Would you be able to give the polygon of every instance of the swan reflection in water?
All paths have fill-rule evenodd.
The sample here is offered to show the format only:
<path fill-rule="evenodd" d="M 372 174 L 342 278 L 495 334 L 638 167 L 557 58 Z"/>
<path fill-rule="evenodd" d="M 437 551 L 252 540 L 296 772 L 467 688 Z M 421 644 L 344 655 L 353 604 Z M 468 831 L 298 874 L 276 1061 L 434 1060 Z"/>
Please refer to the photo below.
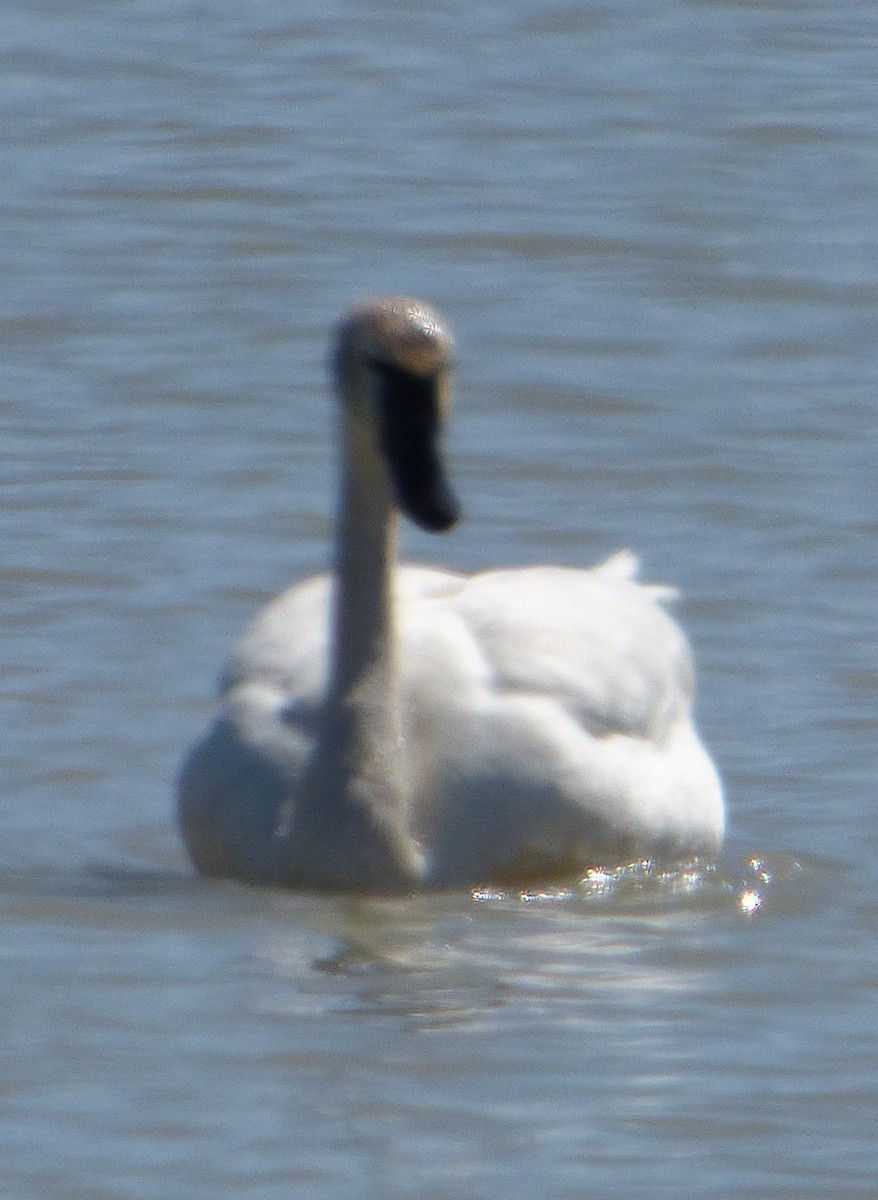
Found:
<path fill-rule="evenodd" d="M 179 820 L 191 858 L 202 873 L 264 884 L 381 895 L 445 887 L 557 878 L 645 858 L 670 861 L 717 853 L 725 817 L 718 774 L 691 721 L 693 669 L 687 639 L 665 608 L 669 590 L 637 583 L 635 558 L 624 552 L 589 570 L 554 566 L 487 570 L 474 575 L 396 564 L 399 513 L 433 533 L 451 529 L 460 515 L 442 457 L 442 432 L 450 410 L 451 340 L 440 314 L 418 300 L 396 297 L 369 300 L 354 308 L 338 329 L 333 366 L 340 408 L 341 478 L 334 572 L 307 580 L 271 601 L 247 629 L 223 675 L 220 714 L 183 764 L 179 788 Z"/>

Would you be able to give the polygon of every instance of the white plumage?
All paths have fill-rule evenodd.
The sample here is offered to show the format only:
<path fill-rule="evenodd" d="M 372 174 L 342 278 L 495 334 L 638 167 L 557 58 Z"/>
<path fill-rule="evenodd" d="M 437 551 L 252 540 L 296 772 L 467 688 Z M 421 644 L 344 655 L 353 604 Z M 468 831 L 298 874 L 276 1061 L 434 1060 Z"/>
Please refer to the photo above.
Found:
<path fill-rule="evenodd" d="M 720 781 L 691 721 L 692 664 L 685 636 L 663 607 L 668 591 L 636 583 L 636 560 L 625 552 L 590 570 L 543 566 L 466 575 L 395 564 L 397 509 L 434 531 L 450 527 L 458 513 L 438 455 L 438 435 L 447 406 L 450 341 L 437 314 L 416 300 L 393 298 L 359 305 L 340 328 L 336 365 L 342 408 L 342 489 L 335 575 L 312 578 L 273 600 L 247 630 L 224 674 L 221 714 L 184 764 L 180 786 L 180 821 L 191 856 L 201 871 L 263 883 L 379 893 L 478 883 L 548 880 L 646 857 L 676 859 L 715 854 L 722 839 L 724 816 Z"/>

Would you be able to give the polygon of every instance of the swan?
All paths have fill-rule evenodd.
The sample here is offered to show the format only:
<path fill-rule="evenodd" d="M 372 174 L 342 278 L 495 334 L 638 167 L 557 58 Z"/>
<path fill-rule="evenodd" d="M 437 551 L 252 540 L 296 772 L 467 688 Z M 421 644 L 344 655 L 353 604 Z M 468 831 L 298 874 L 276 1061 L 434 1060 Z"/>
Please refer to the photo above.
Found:
<path fill-rule="evenodd" d="M 670 591 L 636 582 L 637 561 L 626 551 L 589 570 L 544 565 L 471 574 L 396 564 L 399 512 L 429 531 L 447 531 L 460 515 L 442 460 L 440 437 L 450 406 L 451 340 L 440 314 L 417 299 L 394 297 L 366 300 L 341 321 L 335 346 L 334 370 L 341 411 L 341 490 L 333 572 L 308 579 L 271 601 L 246 630 L 223 674 L 219 715 L 183 763 L 178 786 L 178 816 L 189 855 L 201 873 L 272 886 L 393 895 L 421 889 L 556 879 L 647 858 L 676 860 L 716 854 L 723 836 L 724 810 L 719 776 L 691 721 L 692 661 L 686 638 L 663 605 Z"/>

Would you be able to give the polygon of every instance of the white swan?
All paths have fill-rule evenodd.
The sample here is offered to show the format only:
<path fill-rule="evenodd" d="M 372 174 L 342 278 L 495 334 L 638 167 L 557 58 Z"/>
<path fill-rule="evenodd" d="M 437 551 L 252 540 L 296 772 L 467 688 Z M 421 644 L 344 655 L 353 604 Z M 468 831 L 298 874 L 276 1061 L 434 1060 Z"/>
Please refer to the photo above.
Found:
<path fill-rule="evenodd" d="M 455 523 L 458 507 L 445 479 L 438 443 L 449 400 L 450 339 L 438 314 L 415 299 L 370 300 L 354 309 L 339 329 L 335 365 L 342 412 L 342 488 L 334 575 L 312 578 L 277 597 L 248 628 L 223 677 L 221 714 L 182 767 L 179 795 L 180 824 L 191 857 L 201 872 L 266 884 L 383 893 L 465 884 L 557 879 L 591 867 L 620 865 L 643 857 L 678 858 L 717 852 L 725 820 L 720 781 L 691 721 L 692 667 L 686 637 L 660 604 L 667 591 L 635 583 L 636 561 L 624 553 L 590 570 L 542 566 L 465 575 L 395 564 L 399 509 L 427 530 L 443 531 Z"/>

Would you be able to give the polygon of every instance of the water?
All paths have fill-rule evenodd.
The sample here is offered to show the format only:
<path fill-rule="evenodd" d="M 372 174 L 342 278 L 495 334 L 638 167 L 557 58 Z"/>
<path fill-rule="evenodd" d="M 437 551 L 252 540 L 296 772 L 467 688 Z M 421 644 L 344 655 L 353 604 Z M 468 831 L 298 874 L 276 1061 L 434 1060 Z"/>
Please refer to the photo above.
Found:
<path fill-rule="evenodd" d="M 2 740 L 0 1182 L 13 1200 L 547 1197 L 858 1197 L 876 1194 L 876 766 L 878 503 L 875 492 L 878 260 L 877 14 L 866 2 L 517 4 L 271 3 L 7 0 L 0 11 L 0 207 Z M 475 893 L 359 905 L 208 883 L 192 877 L 173 827 L 171 798 L 178 757 L 206 719 L 221 658 L 255 606 L 294 578 L 325 565 L 335 476 L 324 372 L 328 327 L 355 297 L 400 288 L 437 303 L 458 331 L 457 407 L 450 449 L 467 522 L 443 540 L 408 532 L 407 554 L 467 570 L 492 562 L 590 562 L 626 544 L 640 551 L 649 577 L 676 582 L 699 664 L 699 722 L 727 780 L 731 836 L 716 868 L 666 878 L 643 869 L 558 894 Z"/>

